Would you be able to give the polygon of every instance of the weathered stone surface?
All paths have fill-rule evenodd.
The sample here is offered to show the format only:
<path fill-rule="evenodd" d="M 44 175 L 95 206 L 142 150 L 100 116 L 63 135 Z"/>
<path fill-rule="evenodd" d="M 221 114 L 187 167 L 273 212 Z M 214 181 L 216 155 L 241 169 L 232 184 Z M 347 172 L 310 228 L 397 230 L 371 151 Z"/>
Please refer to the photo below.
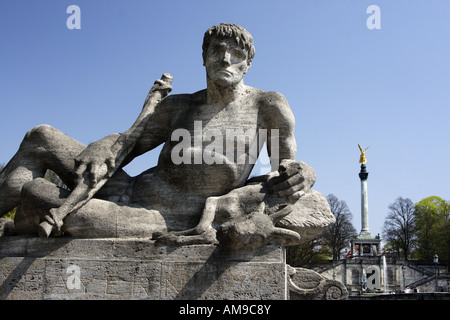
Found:
<path fill-rule="evenodd" d="M 309 241 L 313 239 L 325 228 L 329 225 L 335 223 L 335 218 L 331 211 L 328 203 L 325 197 L 315 190 L 312 190 L 303 196 L 298 202 L 293 205 L 292 213 L 283 218 L 277 225 L 280 227 L 293 230 L 299 233 L 302 237 L 301 242 Z"/>
<path fill-rule="evenodd" d="M 267 246 L 256 252 L 221 252 L 216 246 L 208 245 L 185 246 L 181 247 L 155 246 L 154 241 L 138 239 L 78 239 L 56 238 L 46 239 L 18 237 L 9 237 L 0 239 L 0 299 L 100 299 L 104 300 L 117 299 L 257 299 L 286 299 L 287 292 L 284 261 L 282 248 L 277 246 Z"/>
<path fill-rule="evenodd" d="M 348 292 L 344 285 L 337 281 L 326 278 L 314 271 L 303 268 L 296 268 L 288 267 L 289 278 L 288 279 L 288 285 L 290 297 L 291 300 L 344 300 L 348 298 Z"/>

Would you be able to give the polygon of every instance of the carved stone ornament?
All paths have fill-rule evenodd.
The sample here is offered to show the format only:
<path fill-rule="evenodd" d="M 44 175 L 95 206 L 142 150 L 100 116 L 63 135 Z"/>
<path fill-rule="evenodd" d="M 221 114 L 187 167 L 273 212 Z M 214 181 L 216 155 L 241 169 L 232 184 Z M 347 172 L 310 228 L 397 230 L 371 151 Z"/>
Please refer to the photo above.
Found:
<path fill-rule="evenodd" d="M 345 300 L 348 296 L 348 292 L 344 285 L 338 281 L 327 279 L 316 272 L 305 268 L 295 268 L 288 266 L 288 286 L 291 300 Z"/>

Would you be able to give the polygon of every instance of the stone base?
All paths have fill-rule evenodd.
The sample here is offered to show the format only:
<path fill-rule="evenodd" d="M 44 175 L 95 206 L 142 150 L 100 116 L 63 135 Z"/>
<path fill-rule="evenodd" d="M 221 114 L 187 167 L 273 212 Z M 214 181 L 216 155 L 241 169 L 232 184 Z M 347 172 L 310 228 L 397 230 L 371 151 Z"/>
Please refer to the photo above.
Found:
<path fill-rule="evenodd" d="M 34 237 L 10 236 L 0 238 L 0 299 L 7 300 L 143 300 L 176 300 L 180 299 L 199 300 L 207 299 L 222 300 L 242 300 L 331 299 L 345 299 L 348 294 L 340 282 L 326 279 L 312 270 L 293 268 L 285 263 L 284 247 L 271 244 L 253 252 L 227 252 L 214 245 L 166 246 L 155 245 L 154 241 L 142 239 L 119 239 L 115 238 L 95 239 L 81 239 L 66 237 L 53 237 L 45 239 Z"/>
<path fill-rule="evenodd" d="M 191 299 L 287 299 L 286 267 L 283 248 L 279 246 L 267 246 L 255 253 L 238 252 L 234 254 L 222 252 L 214 245 L 196 245 L 181 247 L 155 246 L 154 241 L 138 239 L 106 239 L 42 238 L 13 236 L 0 238 L 0 299 L 9 299 L 38 300 L 45 299 L 90 299 L 115 300 L 150 299 L 154 300 Z"/>

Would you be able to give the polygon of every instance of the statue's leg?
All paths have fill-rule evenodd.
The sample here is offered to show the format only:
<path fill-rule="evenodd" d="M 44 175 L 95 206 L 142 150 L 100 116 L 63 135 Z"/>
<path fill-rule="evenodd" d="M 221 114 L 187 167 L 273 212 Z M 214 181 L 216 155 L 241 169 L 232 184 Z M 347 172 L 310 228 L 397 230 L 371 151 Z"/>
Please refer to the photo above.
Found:
<path fill-rule="evenodd" d="M 70 214 L 64 218 L 62 229 L 65 235 L 84 238 L 119 237 L 152 237 L 157 232 L 162 232 L 166 231 L 166 225 L 164 219 L 158 210 L 151 210 L 136 206 L 129 206 L 124 204 L 98 199 L 92 199 L 76 212 Z M 36 234 L 38 225 L 51 208 L 58 207 L 62 204 L 70 193 L 70 191 L 62 189 L 42 178 L 38 178 L 25 184 L 23 188 L 20 202 L 15 219 L 16 232 L 20 234 Z"/>
<path fill-rule="evenodd" d="M 109 201 L 97 199 L 92 199 L 79 210 L 66 216 L 62 229 L 65 235 L 83 238 L 128 238 L 132 237 L 145 238 L 153 238 L 156 234 L 167 231 L 166 221 L 158 210 L 153 210 L 135 206 L 131 206 Z"/>
<path fill-rule="evenodd" d="M 70 191 L 58 187 L 54 184 L 42 178 L 38 178 L 25 183 L 22 189 L 19 205 L 14 220 L 15 231 L 19 234 L 33 234 L 37 233 L 37 227 L 51 208 L 59 207 L 70 193 Z"/>
<path fill-rule="evenodd" d="M 220 200 L 220 197 L 210 197 L 206 200 L 202 215 L 199 222 L 196 227 L 185 230 L 179 231 L 175 231 L 171 232 L 172 235 L 179 236 L 183 236 L 200 235 L 204 233 L 209 229 L 210 229 L 215 217 L 216 210 L 218 201 Z"/>
<path fill-rule="evenodd" d="M 130 195 L 129 206 L 136 206 L 150 210 L 158 210 L 164 217 L 168 230 L 173 231 L 177 231 L 189 229 L 196 226 L 200 220 L 205 203 L 206 198 L 195 195 L 191 195 L 175 187 L 160 177 L 157 172 L 157 168 L 151 168 L 137 177 L 133 177 L 131 194 Z"/>
<path fill-rule="evenodd" d="M 18 205 L 22 189 L 24 184 L 39 177 L 43 177 L 47 169 L 50 169 L 56 173 L 70 189 L 74 183 L 72 174 L 75 164 L 74 158 L 85 148 L 85 145 L 71 138 L 60 131 L 48 125 L 40 125 L 27 132 L 17 152 L 0 174 L 0 217 Z"/>
<path fill-rule="evenodd" d="M 199 222 L 195 227 L 179 231 L 174 231 L 162 234 L 157 239 L 162 242 L 181 245 L 205 243 L 217 243 L 216 232 L 216 227 L 233 218 L 245 215 L 243 207 L 247 210 L 251 210 L 255 207 L 262 203 L 263 195 L 259 193 L 260 185 L 249 185 L 233 190 L 227 194 L 220 196 L 212 196 L 207 199 L 204 205 Z M 254 202 L 247 206 L 242 206 L 243 203 L 242 198 L 252 198 L 250 202 Z"/>
<path fill-rule="evenodd" d="M 214 244 L 218 243 L 216 236 L 216 230 L 212 226 L 215 216 L 218 201 L 221 197 L 209 197 L 206 201 L 202 215 L 199 222 L 196 227 L 185 230 L 168 232 L 164 232 L 159 234 L 155 234 L 159 242 L 176 245 L 208 244 Z"/>

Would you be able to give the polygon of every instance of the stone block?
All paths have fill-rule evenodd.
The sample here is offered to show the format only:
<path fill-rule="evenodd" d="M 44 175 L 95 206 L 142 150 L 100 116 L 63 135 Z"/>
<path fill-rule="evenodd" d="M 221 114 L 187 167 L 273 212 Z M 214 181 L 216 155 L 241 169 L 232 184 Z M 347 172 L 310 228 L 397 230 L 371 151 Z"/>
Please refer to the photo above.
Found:
<path fill-rule="evenodd" d="M 95 300 L 129 300 L 140 299 L 163 300 L 186 299 L 262 299 L 283 300 L 287 298 L 287 289 L 286 266 L 282 247 L 273 245 L 266 246 L 255 252 L 224 252 L 212 245 L 196 245 L 177 247 L 155 245 L 155 241 L 140 239 L 111 239 L 41 238 L 13 236 L 0 238 L 0 298 L 10 300 L 61 300 L 66 299 Z"/>

